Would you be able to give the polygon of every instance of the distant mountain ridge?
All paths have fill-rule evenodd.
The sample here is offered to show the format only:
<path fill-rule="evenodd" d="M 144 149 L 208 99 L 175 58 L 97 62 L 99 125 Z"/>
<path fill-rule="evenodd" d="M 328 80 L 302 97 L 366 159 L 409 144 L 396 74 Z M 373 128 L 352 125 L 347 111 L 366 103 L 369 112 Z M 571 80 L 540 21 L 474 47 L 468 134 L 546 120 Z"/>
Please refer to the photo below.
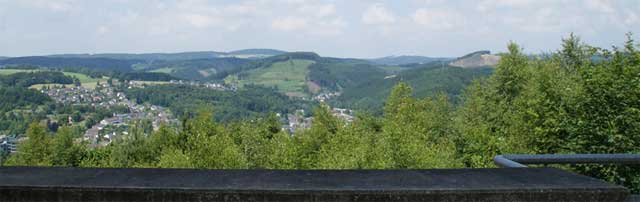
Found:
<path fill-rule="evenodd" d="M 232 57 L 245 58 L 250 59 L 263 58 L 287 53 L 288 52 L 272 49 L 245 49 L 228 52 L 208 51 L 181 52 L 173 53 L 142 53 L 138 54 L 130 53 L 109 53 L 87 54 L 63 54 L 47 55 L 44 57 L 67 58 L 106 58 L 126 60 L 134 60 L 155 61 L 159 60 L 168 61 L 185 60 L 208 59 Z"/>
<path fill-rule="evenodd" d="M 169 53 L 143 53 L 139 54 L 125 53 L 110 53 L 88 54 L 64 54 L 48 55 L 44 57 L 67 58 L 105 58 L 125 60 L 143 60 L 148 61 L 163 60 L 167 61 L 180 60 L 203 59 L 211 58 L 215 58 L 225 53 L 221 52 L 209 51 L 202 51 L 198 52 L 191 52 Z"/>
<path fill-rule="evenodd" d="M 239 50 L 228 52 L 228 54 L 237 55 L 247 54 L 264 55 L 270 55 L 274 56 L 276 55 L 285 54 L 289 52 L 273 49 L 241 49 L 243 50 Z"/>
<path fill-rule="evenodd" d="M 472 53 L 471 53 L 464 56 L 460 57 L 449 63 L 450 66 L 466 68 L 487 67 L 492 67 L 498 64 L 500 60 L 500 56 L 496 55 L 492 55 L 490 51 L 477 51 Z"/>
<path fill-rule="evenodd" d="M 111 70 L 123 72 L 128 72 L 133 71 L 132 65 L 143 61 L 137 60 L 124 60 L 108 58 L 58 58 L 54 57 L 34 56 L 29 56 L 27 57 L 20 57 L 8 58 L 0 61 L 0 66 L 13 65 L 32 65 L 44 67 L 58 68 L 77 67 L 82 67 L 105 70 Z"/>
<path fill-rule="evenodd" d="M 417 64 L 421 64 L 428 63 L 436 61 L 446 61 L 451 59 L 452 58 L 438 57 L 414 56 L 408 55 L 405 55 L 401 56 L 390 56 L 379 58 L 369 59 L 367 60 L 376 64 L 385 65 L 396 65 Z"/>
<path fill-rule="evenodd" d="M 78 67 L 90 69 L 116 71 L 128 73 L 150 73 L 158 76 L 166 74 L 176 79 L 197 81 L 222 82 L 242 87 L 246 85 L 264 85 L 289 96 L 306 98 L 329 95 L 333 96 L 340 106 L 352 108 L 369 108 L 366 106 L 380 106 L 395 84 L 401 81 L 411 84 L 415 89 L 416 95 L 420 97 L 428 96 L 438 92 L 444 92 L 454 97 L 468 84 L 474 79 L 490 74 L 499 60 L 499 56 L 493 55 L 488 51 L 478 51 L 454 59 L 418 56 L 394 56 L 375 59 L 364 59 L 323 57 L 313 52 L 287 52 L 270 49 L 246 49 L 226 53 L 209 51 L 176 53 L 116 54 L 67 54 L 10 58 L 0 60 L 0 66 L 21 64 L 55 68 Z"/>

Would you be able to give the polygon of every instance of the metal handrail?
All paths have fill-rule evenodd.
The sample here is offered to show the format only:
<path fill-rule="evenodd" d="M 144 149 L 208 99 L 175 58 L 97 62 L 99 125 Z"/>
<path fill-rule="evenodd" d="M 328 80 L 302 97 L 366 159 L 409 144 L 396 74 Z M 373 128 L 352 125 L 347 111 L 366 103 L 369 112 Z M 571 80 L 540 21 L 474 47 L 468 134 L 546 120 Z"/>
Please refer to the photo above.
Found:
<path fill-rule="evenodd" d="M 494 162 L 497 166 L 508 168 L 527 168 L 526 164 L 608 164 L 631 165 L 640 165 L 640 154 L 511 154 L 507 155 L 498 155 L 493 158 Z M 640 202 L 640 195 L 630 195 L 627 201 L 630 202 Z"/>
<path fill-rule="evenodd" d="M 494 157 L 494 163 L 500 167 L 513 168 L 523 168 L 527 167 L 526 164 L 609 164 L 632 165 L 640 165 L 640 154 L 509 154 L 507 155 L 498 155 Z"/>

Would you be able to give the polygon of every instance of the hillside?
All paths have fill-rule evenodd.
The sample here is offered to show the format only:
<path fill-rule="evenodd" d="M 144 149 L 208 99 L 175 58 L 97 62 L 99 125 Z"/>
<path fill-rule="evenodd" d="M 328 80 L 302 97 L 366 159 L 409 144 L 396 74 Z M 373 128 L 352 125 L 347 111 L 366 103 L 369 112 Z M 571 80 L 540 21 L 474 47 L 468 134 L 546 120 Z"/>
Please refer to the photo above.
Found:
<path fill-rule="evenodd" d="M 371 80 L 350 88 L 345 88 L 342 94 L 334 102 L 334 104 L 356 109 L 360 109 L 371 110 L 380 114 L 383 105 L 392 88 L 399 82 L 405 82 L 413 87 L 415 96 L 420 98 L 434 95 L 441 92 L 450 96 L 454 101 L 464 88 L 476 78 L 482 77 L 492 74 L 492 68 L 477 68 L 467 69 L 458 67 L 446 66 L 444 68 L 439 65 L 434 64 L 430 64 L 403 71 L 397 75 L 384 78 L 380 78 Z"/>
<path fill-rule="evenodd" d="M 249 84 L 256 84 L 275 88 L 280 92 L 284 93 L 290 96 L 301 97 L 305 96 L 307 93 L 307 77 L 309 70 L 309 66 L 316 62 L 312 60 L 294 59 L 284 61 L 276 62 L 264 67 L 251 70 L 236 75 L 237 81 L 241 86 Z"/>
<path fill-rule="evenodd" d="M 249 58 L 263 58 L 283 54 L 288 52 L 272 49 L 243 49 L 245 50 L 240 50 L 228 52 L 210 51 L 195 51 L 189 52 L 167 53 L 142 53 L 138 54 L 128 53 L 110 53 L 88 54 L 62 54 L 48 55 L 45 57 L 64 58 L 106 58 L 124 60 L 132 60 L 155 61 L 159 60 L 168 61 L 188 60 L 207 59 L 226 57 Z"/>
<path fill-rule="evenodd" d="M 363 60 L 353 59 L 327 58 L 321 57 L 315 53 L 301 52 L 293 52 L 249 62 L 236 69 L 238 72 L 226 78 L 226 82 L 240 84 L 241 86 L 251 84 L 262 85 L 277 88 L 278 91 L 291 96 L 304 97 L 324 92 L 338 92 L 342 89 L 358 85 L 369 80 L 383 78 L 387 75 L 387 71 Z"/>
<path fill-rule="evenodd" d="M 386 56 L 388 57 L 377 58 L 367 60 L 375 64 L 382 65 L 400 65 L 411 64 L 415 63 L 422 64 L 437 61 L 446 61 L 451 59 L 449 58 L 436 58 L 421 56 Z"/>
<path fill-rule="evenodd" d="M 350 88 L 375 79 L 381 79 L 388 75 L 388 72 L 382 67 L 373 65 L 363 61 L 344 59 L 346 60 L 331 58 L 326 58 L 313 65 L 310 68 L 310 72 L 309 79 L 320 86 L 324 89 L 330 92 L 338 92 L 345 88 Z"/>
<path fill-rule="evenodd" d="M 0 61 L 0 66 L 13 65 L 32 65 L 44 67 L 55 68 L 63 68 L 82 67 L 96 69 L 101 70 L 105 70 L 125 72 L 133 71 L 131 66 L 142 61 L 137 60 L 122 60 L 106 58 L 60 58 L 52 57 L 32 56 L 27 57 L 18 57 L 5 59 Z"/>
<path fill-rule="evenodd" d="M 118 53 L 87 54 L 66 54 L 50 55 L 47 57 L 66 58 L 106 58 L 122 60 L 141 60 L 148 61 L 163 60 L 167 61 L 184 60 L 203 59 L 214 58 L 224 54 L 226 54 L 222 52 L 206 51 L 202 51 L 198 52 L 192 52 L 170 53 L 146 53 L 140 54 Z"/>
<path fill-rule="evenodd" d="M 465 68 L 484 67 L 495 66 L 499 61 L 501 56 L 493 55 L 489 52 L 491 51 L 476 51 L 478 52 L 471 53 L 457 59 L 449 63 L 450 66 L 460 67 Z"/>
<path fill-rule="evenodd" d="M 233 51 L 226 53 L 227 58 L 229 56 L 241 58 L 261 58 L 275 56 L 285 54 L 289 52 L 279 50 L 271 49 L 242 49 L 244 50 L 239 50 Z"/>
<path fill-rule="evenodd" d="M 211 59 L 198 59 L 190 60 L 168 61 L 156 61 L 145 64 L 136 64 L 134 69 L 150 72 L 155 72 L 166 73 L 184 80 L 203 80 L 220 79 L 225 77 L 236 68 L 238 68 L 250 61 L 246 59 L 234 58 L 215 58 Z"/>

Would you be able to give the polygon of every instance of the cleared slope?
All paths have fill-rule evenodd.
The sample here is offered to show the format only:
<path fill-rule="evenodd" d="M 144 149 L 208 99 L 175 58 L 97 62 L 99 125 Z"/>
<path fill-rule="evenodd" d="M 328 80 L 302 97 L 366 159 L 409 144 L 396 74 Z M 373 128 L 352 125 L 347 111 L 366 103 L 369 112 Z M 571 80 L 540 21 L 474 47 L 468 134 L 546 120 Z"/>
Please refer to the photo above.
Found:
<path fill-rule="evenodd" d="M 275 87 L 278 91 L 286 94 L 290 96 L 302 96 L 306 95 L 308 91 L 306 82 L 309 71 L 309 66 L 315 63 L 316 61 L 300 59 L 293 59 L 274 63 L 266 67 L 259 68 L 243 72 L 237 75 L 238 84 L 242 86 L 249 84 L 263 85 L 269 87 Z"/>

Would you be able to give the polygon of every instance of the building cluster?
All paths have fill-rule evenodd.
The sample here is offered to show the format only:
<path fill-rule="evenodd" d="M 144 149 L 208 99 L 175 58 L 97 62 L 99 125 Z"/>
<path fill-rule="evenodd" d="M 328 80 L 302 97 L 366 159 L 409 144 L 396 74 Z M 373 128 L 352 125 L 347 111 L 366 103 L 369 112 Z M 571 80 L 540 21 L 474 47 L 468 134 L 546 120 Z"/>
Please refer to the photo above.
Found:
<path fill-rule="evenodd" d="M 84 135 L 84 140 L 89 142 L 92 147 L 106 146 L 115 140 L 128 134 L 129 127 L 135 122 L 143 120 L 150 120 L 152 129 L 157 131 L 162 124 L 174 124 L 178 121 L 172 117 L 167 108 L 154 105 L 142 105 L 129 102 L 128 106 L 130 113 L 122 114 L 115 114 L 111 117 L 102 120 L 91 128 L 86 131 Z"/>
<path fill-rule="evenodd" d="M 234 85 L 229 85 L 218 83 L 205 82 L 189 81 L 175 80 L 171 80 L 170 82 L 171 84 L 188 85 L 194 86 L 207 88 L 216 90 L 227 91 L 236 91 L 238 86 Z"/>
<path fill-rule="evenodd" d="M 288 131 L 291 133 L 295 133 L 296 131 L 301 130 L 307 129 L 311 127 L 313 122 L 313 117 L 305 117 L 305 113 L 304 110 L 296 110 L 295 113 L 287 115 L 288 124 L 283 125 L 283 130 Z M 350 124 L 354 121 L 353 110 L 347 109 L 336 108 L 332 108 L 331 111 L 333 116 L 334 116 L 341 120 L 346 124 Z"/>
<path fill-rule="evenodd" d="M 178 121 L 173 119 L 168 109 L 156 105 L 138 104 L 128 99 L 125 93 L 116 91 L 109 83 L 97 84 L 96 89 L 90 89 L 79 86 L 79 87 L 66 88 L 56 87 L 42 89 L 41 91 L 49 96 L 57 102 L 65 104 L 77 104 L 90 105 L 96 107 L 104 107 L 109 108 L 115 106 L 123 106 L 127 107 L 129 113 L 121 114 L 115 114 L 100 121 L 85 132 L 83 139 L 88 142 L 94 147 L 107 145 L 116 139 L 126 134 L 130 125 L 134 122 L 146 119 L 150 120 L 154 130 L 156 130 L 163 124 L 171 124 Z"/>
<path fill-rule="evenodd" d="M 354 118 L 353 114 L 353 110 L 348 109 L 334 108 L 332 110 L 332 114 L 339 119 L 340 119 L 346 122 L 346 123 L 350 123 L 353 122 Z"/>
<path fill-rule="evenodd" d="M 313 100 L 321 102 L 324 102 L 330 99 L 340 96 L 342 94 L 339 92 L 330 92 L 328 93 L 321 93 L 312 97 L 312 101 Z"/>
<path fill-rule="evenodd" d="M 25 137 L 19 137 L 16 135 L 0 135 L 0 154 L 3 153 L 13 153 L 17 152 L 17 147 L 18 143 L 23 141 L 27 138 Z"/>
<path fill-rule="evenodd" d="M 301 109 L 300 110 L 296 110 L 295 113 L 287 115 L 288 124 L 287 125 L 283 125 L 283 130 L 290 132 L 292 134 L 299 130 L 307 129 L 307 128 L 311 127 L 312 121 L 312 117 L 305 117 L 305 111 Z"/>
<path fill-rule="evenodd" d="M 124 93 L 119 92 L 115 92 L 109 84 L 105 83 L 97 86 L 95 90 L 86 88 L 79 86 L 68 88 L 59 87 L 55 86 L 43 89 L 40 89 L 42 93 L 46 94 L 57 102 L 65 104 L 85 104 L 90 105 L 96 107 L 111 107 L 120 104 L 127 101 Z"/>

